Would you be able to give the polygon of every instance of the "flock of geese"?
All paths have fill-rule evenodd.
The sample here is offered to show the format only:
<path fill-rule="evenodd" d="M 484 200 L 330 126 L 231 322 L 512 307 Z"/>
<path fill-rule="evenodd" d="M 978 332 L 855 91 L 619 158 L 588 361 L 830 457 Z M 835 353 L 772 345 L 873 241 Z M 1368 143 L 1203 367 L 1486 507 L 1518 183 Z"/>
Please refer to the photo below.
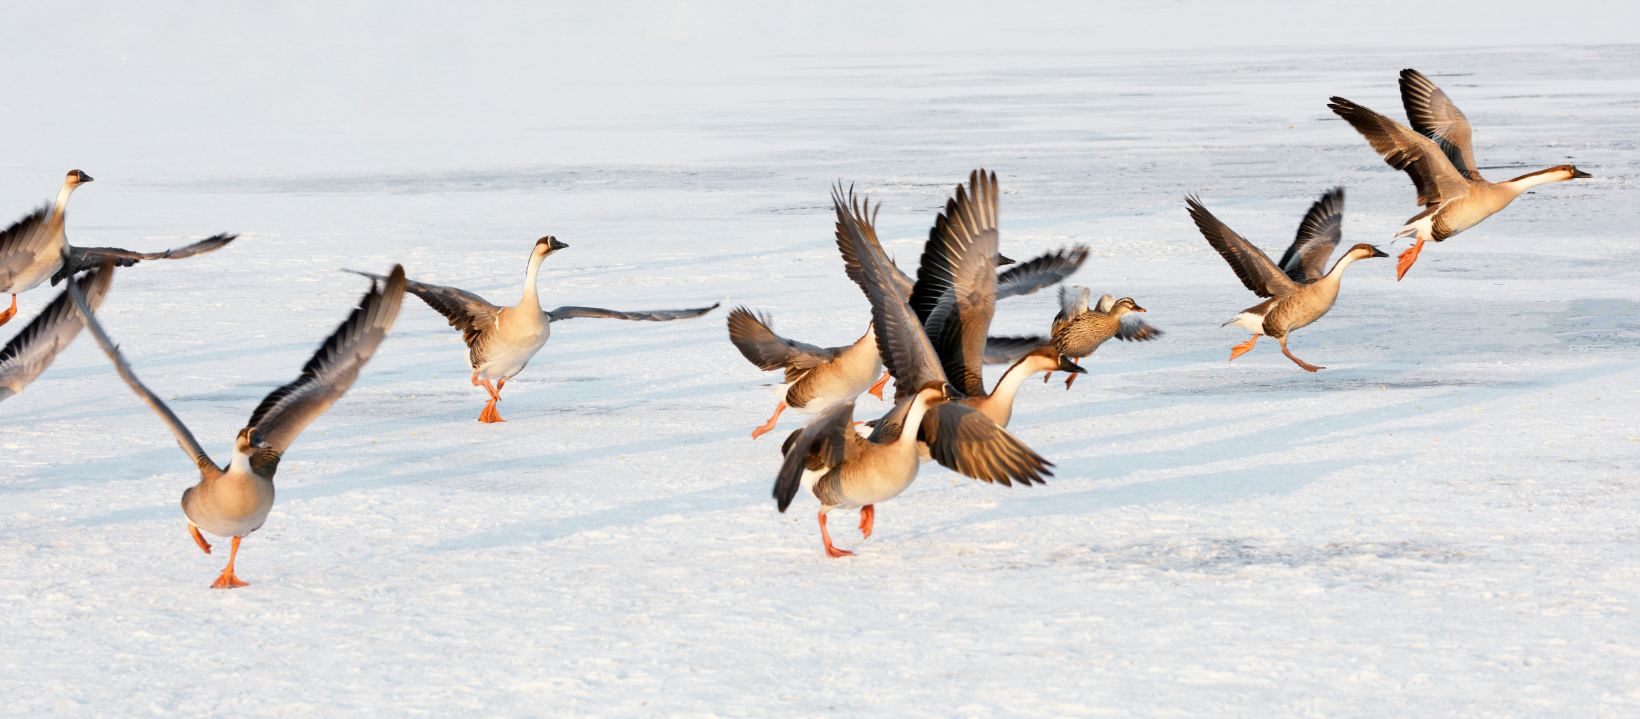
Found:
<path fill-rule="evenodd" d="M 780 403 L 752 438 L 771 431 L 786 408 L 814 417 L 785 439 L 773 494 L 782 513 L 802 490 L 818 499 L 821 540 L 831 558 L 853 554 L 834 545 L 825 525 L 832 509 L 859 509 L 862 535 L 872 534 L 875 505 L 899 495 L 915 480 L 921 464 L 930 460 L 971 478 L 1005 485 L 1042 483 L 1054 466 L 1007 430 L 1018 388 L 1037 373 L 1065 372 L 1067 391 L 1084 369 L 1076 363 L 1110 340 L 1148 341 L 1163 334 L 1136 316 L 1146 311 L 1131 298 L 1094 297 L 1086 288 L 1060 286 L 1060 309 L 1043 336 L 989 336 L 996 301 L 1062 283 L 1085 262 L 1087 247 L 1061 249 L 1020 264 L 1000 254 L 997 176 L 978 169 L 954 193 L 934 221 L 914 280 L 887 257 L 874 229 L 876 208 L 839 184 L 832 189 L 836 241 L 847 277 L 862 289 L 872 308 L 865 333 L 851 345 L 825 348 L 779 336 L 767 316 L 739 307 L 728 315 L 729 340 L 758 369 L 784 372 Z M 385 275 L 359 271 L 372 282 L 356 308 L 307 362 L 296 379 L 268 394 L 236 437 L 228 466 L 217 467 L 181 419 L 141 382 L 95 316 L 107 296 L 115 269 L 148 260 L 188 258 L 221 249 L 237 236 L 223 233 L 181 248 L 145 253 L 116 248 L 71 246 L 65 234 L 66 206 L 73 191 L 93 178 L 70 170 L 56 199 L 0 232 L 0 292 L 13 295 L 0 325 L 16 315 L 18 293 L 67 280 L 66 288 L 0 350 L 0 401 L 23 390 L 87 326 L 122 378 L 170 429 L 201 475 L 180 501 L 194 542 L 207 554 L 213 549 L 201 532 L 232 540 L 230 558 L 213 587 L 246 586 L 233 572 L 240 540 L 262 526 L 274 502 L 274 476 L 281 458 L 303 429 L 345 393 L 392 328 L 406 291 L 420 298 L 463 334 L 473 383 L 489 393 L 479 421 L 499 422 L 500 391 L 545 346 L 553 323 L 580 317 L 664 322 L 699 317 L 718 307 L 628 312 L 573 306 L 543 311 L 535 285 L 542 262 L 567 246 L 550 235 L 537 240 L 529 256 L 521 298 L 514 306 L 498 306 L 466 290 L 409 280 L 397 264 Z M 1333 97 L 1328 107 L 1358 130 L 1389 165 L 1411 176 L 1421 208 L 1395 235 L 1416 240 L 1398 259 L 1397 279 L 1404 277 L 1428 241 L 1440 242 L 1474 226 L 1535 185 L 1591 176 L 1567 164 L 1494 184 L 1479 176 L 1468 121 L 1442 90 L 1421 73 L 1408 69 L 1399 76 L 1409 127 L 1343 98 Z M 1355 244 L 1328 269 L 1326 265 L 1341 239 L 1344 191 L 1338 187 L 1323 194 L 1301 221 L 1296 237 L 1278 263 L 1212 215 L 1197 197 L 1186 198 L 1188 211 L 1203 236 L 1261 302 L 1226 321 L 1254 334 L 1231 350 L 1231 360 L 1251 350 L 1260 336 L 1273 337 L 1287 357 L 1309 373 L 1322 369 L 1291 354 L 1287 336 L 1326 315 L 1337 299 L 1343 274 L 1354 261 L 1388 256 L 1370 244 Z M 894 380 L 894 409 L 871 422 L 854 421 L 855 399 L 867 391 L 881 399 L 889 378 Z M 1011 365 L 988 390 L 982 373 L 985 364 Z"/>

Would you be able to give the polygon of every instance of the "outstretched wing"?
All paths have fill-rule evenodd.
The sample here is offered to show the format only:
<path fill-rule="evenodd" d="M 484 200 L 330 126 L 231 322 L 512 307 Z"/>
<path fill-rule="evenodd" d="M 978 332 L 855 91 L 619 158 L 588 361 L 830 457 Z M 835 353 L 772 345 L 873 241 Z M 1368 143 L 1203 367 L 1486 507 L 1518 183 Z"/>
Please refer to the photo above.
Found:
<path fill-rule="evenodd" d="M 1158 338 L 1165 333 L 1161 330 L 1138 318 L 1132 313 L 1123 316 L 1114 337 L 1119 340 L 1128 341 L 1150 341 Z"/>
<path fill-rule="evenodd" d="M 1263 252 L 1229 228 L 1208 211 L 1195 196 L 1186 197 L 1190 213 L 1198 228 L 1213 248 L 1219 252 L 1248 289 L 1261 297 L 1277 297 L 1289 295 L 1298 289 L 1298 285 L 1285 275 Z"/>
<path fill-rule="evenodd" d="M 770 319 L 765 315 L 754 315 L 747 307 L 737 307 L 728 316 L 728 330 L 731 341 L 747 360 L 763 370 L 794 369 L 810 369 L 833 359 L 838 355 L 836 351 L 788 339 L 775 334 L 770 327 Z"/>
<path fill-rule="evenodd" d="M 927 439 L 932 458 L 943 466 L 966 476 L 988 482 L 999 482 L 1006 487 L 1016 480 L 1027 485 L 1034 483 L 1045 484 L 1045 476 L 1052 476 L 1052 464 L 981 412 L 958 402 L 946 402 L 938 405 L 926 414 L 921 429 Z"/>
<path fill-rule="evenodd" d="M 1456 170 L 1470 181 L 1483 182 L 1473 155 L 1472 144 L 1472 129 L 1466 117 L 1438 86 L 1420 72 L 1405 68 L 1400 74 L 1399 82 L 1404 106 L 1413 129 L 1436 142 Z"/>
<path fill-rule="evenodd" d="M 984 360 L 984 364 L 1012 364 L 1039 347 L 1051 344 L 1051 338 L 1040 336 L 1010 336 L 1004 337 L 992 336 L 987 338 Z"/>
<path fill-rule="evenodd" d="M 48 368 L 58 354 L 68 346 L 84 326 L 84 320 L 66 289 L 51 302 L 25 327 L 0 350 L 0 399 L 20 392 Z M 78 282 L 79 291 L 86 297 L 90 310 L 95 311 L 106 296 L 113 272 L 111 268 L 97 269 L 83 276 Z"/>
<path fill-rule="evenodd" d="M 475 294 L 456 288 L 412 281 L 405 281 L 404 289 L 422 299 L 427 305 L 447 318 L 449 324 L 462 332 L 464 341 L 470 347 L 481 332 L 495 323 L 501 309 Z M 385 282 L 389 278 L 377 274 L 343 269 L 349 272 Z"/>
<path fill-rule="evenodd" d="M 1298 230 L 1296 238 L 1284 254 L 1279 264 L 1287 276 L 1295 282 L 1305 284 L 1314 283 L 1326 273 L 1325 263 L 1341 239 L 1341 227 L 1344 203 L 1344 188 L 1338 187 L 1329 191 L 1313 204 L 1306 214 Z"/>
<path fill-rule="evenodd" d="M 283 453 L 306 426 L 325 411 L 349 389 L 363 367 L 387 335 L 400 309 L 406 284 L 402 265 L 395 265 L 383 288 L 373 281 L 370 289 L 353 312 L 322 345 L 304 367 L 298 378 L 268 394 L 254 411 L 247 426 L 259 430 L 277 456 Z"/>
<path fill-rule="evenodd" d="M 996 174 L 979 170 L 971 172 L 967 193 L 960 184 L 943 212 L 937 216 L 921 259 L 917 282 L 908 301 L 940 357 L 945 374 L 968 396 L 985 396 L 982 368 L 987 333 L 995 310 L 997 276 L 994 268 L 999 238 Z"/>
<path fill-rule="evenodd" d="M 207 467 L 217 469 L 189 430 L 161 399 L 145 386 L 136 376 L 115 345 L 102 328 L 80 287 L 81 282 L 70 282 L 67 288 L 68 294 L 86 322 L 87 327 L 105 353 L 110 357 L 119 375 L 131 388 L 160 418 L 172 432 L 179 445 L 202 470 Z M 113 260 L 107 260 L 98 272 L 111 274 L 113 270 Z"/>
<path fill-rule="evenodd" d="M 865 291 L 861 265 L 861 253 L 851 244 L 845 243 L 839 239 L 838 247 L 845 263 L 845 271 L 848 277 Z M 874 232 L 875 210 L 870 217 L 861 216 L 857 224 L 861 230 L 863 242 L 883 258 L 887 256 Z M 885 272 L 903 297 L 911 297 L 915 283 L 889 259 Z M 836 235 L 841 238 L 845 231 L 840 220 L 835 229 Z M 834 198 L 841 196 L 843 189 L 839 185 L 833 188 Z M 849 198 L 853 197 L 852 184 L 846 193 Z"/>
<path fill-rule="evenodd" d="M 142 260 L 181 259 L 211 252 L 221 248 L 236 239 L 238 235 L 223 233 L 183 247 L 149 253 L 140 253 L 122 249 L 101 247 L 92 248 L 74 247 L 64 265 L 50 278 L 53 286 L 74 274 L 100 265 L 104 258 L 113 258 L 119 267 L 131 266 Z"/>
<path fill-rule="evenodd" d="M 1391 167 L 1406 172 L 1415 184 L 1418 204 L 1427 206 L 1441 203 L 1468 194 L 1468 181 L 1457 170 L 1434 141 L 1376 112 L 1340 97 L 1332 97 L 1328 107 L 1358 130 Z"/>
<path fill-rule="evenodd" d="M 1063 281 L 1078 270 L 1088 256 L 1089 250 L 1086 246 L 1079 245 L 1067 251 L 1063 248 L 1029 260 L 1000 274 L 997 279 L 996 299 L 1028 294 Z"/>
<path fill-rule="evenodd" d="M 844 461 L 848 433 L 853 435 L 852 422 L 854 402 L 844 402 L 829 407 L 792 434 L 783 447 L 785 455 L 772 492 L 780 512 L 786 511 L 801 486 L 801 478 L 806 469 L 820 469 L 836 467 Z"/>
<path fill-rule="evenodd" d="M 551 310 L 548 314 L 550 321 L 561 321 L 576 318 L 602 318 L 641 321 L 668 321 L 695 318 L 705 314 L 718 307 L 720 303 L 715 303 L 711 306 L 702 308 L 677 310 L 633 311 L 625 312 L 596 308 L 565 306 Z"/>
<path fill-rule="evenodd" d="M 26 288 L 13 287 L 18 275 L 30 266 L 41 253 L 47 249 L 54 236 L 48 230 L 51 205 L 45 205 L 15 222 L 0 234 L 0 292 L 19 292 Z"/>

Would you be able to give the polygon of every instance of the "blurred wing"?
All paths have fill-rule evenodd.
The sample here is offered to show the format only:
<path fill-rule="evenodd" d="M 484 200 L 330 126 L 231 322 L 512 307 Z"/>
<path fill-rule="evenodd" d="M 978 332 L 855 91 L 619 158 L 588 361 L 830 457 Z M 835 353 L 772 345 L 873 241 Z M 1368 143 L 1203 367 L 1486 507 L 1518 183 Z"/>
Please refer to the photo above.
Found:
<path fill-rule="evenodd" d="M 844 402 L 832 406 L 820 413 L 791 435 L 783 449 L 785 456 L 773 490 L 779 511 L 783 512 L 788 508 L 801 485 L 801 478 L 805 469 L 834 468 L 844 461 L 848 433 L 852 435 L 853 402 Z"/>
<path fill-rule="evenodd" d="M 1404 106 L 1413 129 L 1423 135 L 1434 140 L 1457 171 L 1471 181 L 1483 182 L 1473 155 L 1472 146 L 1472 129 L 1466 117 L 1430 79 L 1413 69 L 1403 69 L 1399 82 Z"/>
<path fill-rule="evenodd" d="M 705 314 L 718 307 L 720 303 L 715 303 L 711 306 L 702 308 L 675 310 L 635 311 L 625 312 L 596 308 L 569 306 L 558 307 L 548 313 L 549 321 L 560 321 L 577 318 L 601 318 L 640 321 L 669 321 L 695 318 Z"/>
<path fill-rule="evenodd" d="M 406 280 L 404 289 L 422 299 L 427 305 L 447 318 L 449 324 L 462 332 L 464 340 L 470 347 L 480 333 L 495 323 L 501 309 L 473 293 L 455 288 Z M 376 274 L 344 269 L 345 271 L 385 282 L 390 278 Z"/>
<path fill-rule="evenodd" d="M 966 476 L 988 482 L 999 482 L 1007 487 L 1015 480 L 1027 485 L 1034 483 L 1045 483 L 1045 477 L 1053 474 L 1048 468 L 1053 465 L 982 413 L 959 402 L 945 402 L 936 406 L 926 415 L 921 429 L 927 439 L 932 457 L 943 466 Z"/>
<path fill-rule="evenodd" d="M 207 239 L 179 248 L 149 253 L 140 253 L 122 249 L 101 247 L 93 248 L 73 247 L 69 258 L 51 279 L 51 284 L 55 285 L 73 274 L 98 266 L 106 258 L 113 258 L 120 267 L 130 266 L 141 260 L 181 259 L 211 252 L 221 248 L 238 237 L 233 234 L 218 234 Z"/>
<path fill-rule="evenodd" d="M 1263 252 L 1222 223 L 1201 204 L 1197 197 L 1186 197 L 1190 213 L 1198 228 L 1213 248 L 1219 252 L 1248 289 L 1260 297 L 1287 296 L 1299 288 Z"/>
<path fill-rule="evenodd" d="M 47 232 L 51 206 L 45 205 L 15 222 L 0 234 L 0 291 L 22 290 L 13 287 L 16 277 L 34 262 L 35 258 L 48 248 L 53 238 L 53 233 Z"/>
<path fill-rule="evenodd" d="M 994 268 L 999 238 L 997 223 L 998 203 L 995 174 L 979 170 L 971 173 L 967 194 L 961 184 L 936 220 L 923 254 L 916 284 L 908 301 L 937 352 L 946 375 L 968 396 L 985 396 L 982 368 L 987 333 L 995 310 L 997 276 Z"/>
<path fill-rule="evenodd" d="M 1158 338 L 1163 335 L 1163 331 L 1139 319 L 1133 314 L 1129 313 L 1124 315 L 1114 336 L 1117 340 L 1130 341 L 1150 341 Z"/>
<path fill-rule="evenodd" d="M 1294 241 L 1285 252 L 1279 265 L 1288 277 L 1295 282 L 1306 284 L 1315 282 L 1326 273 L 1325 264 L 1341 239 L 1341 227 L 1344 203 L 1344 189 L 1340 187 L 1329 191 L 1313 204 L 1302 221 Z"/>
<path fill-rule="evenodd" d="M 0 350 L 0 389 L 8 390 L 7 395 L 20 392 L 49 367 L 57 355 L 70 344 L 84 326 L 84 318 L 75 306 L 67 289 L 51 302 L 25 327 Z M 96 269 L 82 277 L 77 284 L 93 313 L 106 296 L 113 272 L 110 268 Z"/>
<path fill-rule="evenodd" d="M 1390 166 L 1406 172 L 1415 184 L 1418 203 L 1427 206 L 1444 202 L 1468 194 L 1468 181 L 1457 170 L 1434 141 L 1378 113 L 1340 97 L 1331 97 L 1329 107 L 1361 133 Z"/>
<path fill-rule="evenodd" d="M 402 265 L 396 265 L 383 288 L 374 282 L 355 310 L 322 345 L 304 367 L 298 378 L 267 395 L 254 411 L 247 425 L 258 429 L 276 454 L 282 454 L 306 426 L 325 411 L 346 392 L 388 333 L 400 309 L 406 285 Z"/>
<path fill-rule="evenodd" d="M 791 367 L 797 369 L 808 369 L 833 359 L 838 355 L 835 351 L 781 337 L 771 330 L 769 317 L 755 315 L 746 307 L 737 307 L 728 316 L 728 329 L 731 341 L 747 360 L 764 370 L 776 370 Z"/>
<path fill-rule="evenodd" d="M 992 336 L 987 338 L 984 360 L 984 364 L 1012 364 L 1039 347 L 1051 344 L 1051 339 L 1041 336 L 1016 336 L 1004 337 Z"/>
<path fill-rule="evenodd" d="M 1086 246 L 1078 245 L 1068 251 L 1062 248 L 1025 262 L 997 276 L 996 299 L 1033 293 L 1041 289 L 1063 281 L 1078 270 L 1090 252 Z"/>

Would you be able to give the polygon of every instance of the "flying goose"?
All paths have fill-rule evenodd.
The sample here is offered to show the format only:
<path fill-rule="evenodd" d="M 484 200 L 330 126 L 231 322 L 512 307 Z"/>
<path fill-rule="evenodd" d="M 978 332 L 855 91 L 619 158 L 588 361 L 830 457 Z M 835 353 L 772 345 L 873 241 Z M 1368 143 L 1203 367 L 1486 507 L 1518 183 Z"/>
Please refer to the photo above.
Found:
<path fill-rule="evenodd" d="M 1355 244 L 1324 274 L 1323 267 L 1341 238 L 1344 193 L 1343 188 L 1334 188 L 1314 203 L 1301 223 L 1296 238 L 1278 264 L 1211 214 L 1196 197 L 1186 197 L 1189 211 L 1196 225 L 1213 248 L 1219 252 L 1248 289 L 1267 300 L 1243 311 L 1223 324 L 1242 327 L 1254 333 L 1253 338 L 1232 348 L 1231 361 L 1251 350 L 1261 334 L 1280 340 L 1283 354 L 1306 371 L 1313 372 L 1326 368 L 1311 365 L 1291 354 L 1287 347 L 1288 333 L 1312 323 L 1328 312 L 1336 301 L 1344 271 L 1355 260 L 1388 256 L 1370 244 Z"/>
<path fill-rule="evenodd" d="M 1427 239 L 1439 242 L 1468 229 L 1507 206 L 1516 196 L 1537 185 L 1593 176 L 1567 164 L 1529 173 L 1501 183 L 1488 182 L 1479 174 L 1472 148 L 1471 127 L 1466 117 L 1437 85 L 1413 68 L 1401 71 L 1399 83 L 1406 113 L 1412 125 L 1410 129 L 1374 111 L 1340 97 L 1332 97 L 1328 107 L 1359 131 L 1392 168 L 1406 171 L 1417 189 L 1417 202 L 1426 208 L 1408 220 L 1395 237 L 1416 237 L 1416 244 L 1399 255 L 1397 265 L 1398 281 L 1411 269 Z"/>
<path fill-rule="evenodd" d="M 58 354 L 72 342 L 84 325 L 81 314 L 73 306 L 66 288 L 26 326 L 0 350 L 0 401 L 19 393 L 48 368 Z M 94 311 L 106 296 L 114 270 L 93 269 L 78 279 L 80 292 L 87 297 L 90 306 Z"/>
<path fill-rule="evenodd" d="M 827 513 L 838 508 L 860 508 L 862 533 L 869 538 L 874 524 L 874 504 L 897 496 L 913 482 L 919 470 L 919 435 L 930 436 L 929 447 L 941 464 L 983 481 L 1041 483 L 1052 465 L 978 410 L 945 399 L 957 395 L 945 377 L 933 348 L 894 277 L 891 263 L 880 251 L 863 207 L 843 198 L 840 187 L 832 195 L 838 219 L 838 241 L 857 259 L 850 271 L 870 299 L 877 344 L 884 363 L 896 379 L 897 407 L 879 422 L 869 437 L 862 437 L 852 428 L 853 402 L 833 405 L 790 436 L 783 447 L 784 459 L 772 493 L 781 512 L 786 511 L 799 488 L 809 490 L 821 503 L 818 519 L 827 554 L 833 558 L 853 554 L 834 547 L 826 529 Z M 988 261 L 995 253 L 981 254 Z"/>
<path fill-rule="evenodd" d="M 875 332 L 870 325 L 865 335 L 850 346 L 823 348 L 781 337 L 772 331 L 769 318 L 756 316 L 746 307 L 738 307 L 728 316 L 728 328 L 731 341 L 748 361 L 764 370 L 784 370 L 784 381 L 781 386 L 782 398 L 774 413 L 765 424 L 752 431 L 754 440 L 775 428 L 778 417 L 788 407 L 806 414 L 815 414 L 837 403 L 851 401 L 867 390 L 880 400 L 889 375 L 883 370 L 877 349 Z"/>
<path fill-rule="evenodd" d="M 10 321 L 17 311 L 17 295 L 37 286 L 50 277 L 53 286 L 72 273 L 96 267 L 106 257 L 114 257 L 120 266 L 128 266 L 143 259 L 179 259 L 209 252 L 218 249 L 234 239 L 235 235 L 218 235 L 182 248 L 153 253 L 140 253 L 117 248 L 75 248 L 68 245 L 65 232 L 66 204 L 77 186 L 94 181 L 92 177 L 78 170 L 70 170 L 54 204 L 43 206 L 14 223 L 0 235 L 0 293 L 12 294 L 10 308 L 0 313 L 0 326 Z"/>
<path fill-rule="evenodd" d="M 483 386 L 491 397 L 478 418 L 483 423 L 504 422 L 495 408 L 506 381 L 520 372 L 549 339 L 551 323 L 581 317 L 647 321 L 667 321 L 699 317 L 719 305 L 696 309 L 622 312 L 588 307 L 563 306 L 546 313 L 541 310 L 536 287 L 539 269 L 546 256 L 569 246 L 548 235 L 537 240 L 529 258 L 522 298 L 515 307 L 498 307 L 476 295 L 456 288 L 410 281 L 404 287 L 448 319 L 450 325 L 460 330 L 468 347 L 473 386 Z M 379 275 L 348 270 L 366 276 L 380 279 Z"/>
<path fill-rule="evenodd" d="M 211 554 L 211 546 L 201 534 L 201 529 L 217 537 L 232 537 L 230 560 L 212 587 L 226 589 L 247 586 L 233 572 L 240 541 L 263 525 L 275 497 L 273 479 L 281 457 L 305 427 L 325 411 L 346 392 L 389 331 L 399 311 L 405 282 L 403 267 L 395 265 L 384 288 L 374 281 L 358 306 L 308 361 L 297 379 L 271 392 L 255 409 L 247 426 L 238 432 L 228 467 L 218 467 L 201 447 L 191 432 L 160 398 L 142 384 L 98 322 L 75 283 L 69 284 L 69 292 L 97 341 L 112 360 L 122 379 L 155 411 L 199 469 L 201 481 L 183 493 L 181 503 L 193 539 L 205 553 Z M 113 259 L 104 261 L 102 272 L 112 271 Z"/>

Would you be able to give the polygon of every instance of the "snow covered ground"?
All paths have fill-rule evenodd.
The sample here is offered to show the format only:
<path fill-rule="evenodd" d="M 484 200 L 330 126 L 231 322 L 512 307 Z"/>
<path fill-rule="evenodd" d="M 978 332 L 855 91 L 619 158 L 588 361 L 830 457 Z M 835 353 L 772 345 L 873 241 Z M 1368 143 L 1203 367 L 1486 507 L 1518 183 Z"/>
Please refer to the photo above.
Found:
<path fill-rule="evenodd" d="M 1419 3 L 1270 3 L 1260 5 L 1142 4 L 1121 8 L 926 4 L 783 7 L 630 4 L 594 10 L 285 6 L 215 16 L 114 5 L 8 7 L 1 221 L 48 199 L 71 166 L 98 178 L 74 196 L 68 226 L 75 242 L 156 248 L 225 230 L 246 234 L 216 255 L 120 270 L 101 316 L 134 365 L 221 459 L 261 396 L 290 378 L 366 287 L 339 266 L 379 271 L 403 261 L 411 275 L 514 302 L 531 242 L 548 233 L 571 245 L 543 268 L 543 302 L 639 309 L 726 304 L 703 320 L 660 324 L 578 320 L 555 327 L 552 342 L 505 391 L 500 426 L 476 423 L 484 392 L 469 385 L 459 335 L 416 300 L 350 393 L 305 433 L 280 466 L 275 512 L 240 552 L 240 591 L 207 589 L 226 558 L 194 548 L 176 500 L 198 474 L 85 336 L 27 391 L 0 409 L 0 716 L 1073 716 L 1633 716 L 1640 713 L 1640 556 L 1633 501 L 1640 496 L 1640 47 L 1632 44 L 1636 12 L 1624 5 L 1506 3 L 1444 50 L 1397 30 Z M 768 498 L 782 438 L 803 416 L 752 442 L 777 397 L 727 341 L 723 316 L 737 302 L 770 312 L 783 335 L 835 346 L 865 331 L 867 302 L 840 271 L 826 191 L 839 178 L 881 201 L 884 242 L 908 270 L 944 197 L 976 166 L 999 172 L 1005 252 L 1017 258 L 1076 242 L 1094 249 L 1075 283 L 1137 299 L 1168 334 L 1156 343 L 1104 347 L 1076 386 L 1027 384 L 1012 429 L 1058 466 L 1047 487 L 989 487 L 929 464 L 908 493 L 879 507 L 876 535 L 863 543 L 844 513 L 831 526 L 854 559 L 824 557 L 809 497 L 782 516 Z M 1481 167 L 1493 180 L 1572 162 L 1596 178 L 1540 187 L 1476 229 L 1428 250 L 1403 283 L 1388 260 L 1357 263 L 1332 314 L 1292 336 L 1294 353 L 1328 370 L 1303 374 L 1269 343 L 1231 364 L 1224 359 L 1245 334 L 1218 324 L 1255 301 L 1191 226 L 1181 198 L 1194 191 L 1227 223 L 1272 253 L 1284 248 L 1308 204 L 1332 185 L 1348 187 L 1345 241 L 1381 245 L 1414 210 L 1411 187 L 1324 105 L 1336 93 L 1399 118 L 1395 74 L 1416 67 L 1440 83 L 1474 122 Z M 1001 303 L 994 333 L 1043 332 L 1057 308 L 1050 291 Z M 55 293 L 25 293 L 10 336 Z"/>

